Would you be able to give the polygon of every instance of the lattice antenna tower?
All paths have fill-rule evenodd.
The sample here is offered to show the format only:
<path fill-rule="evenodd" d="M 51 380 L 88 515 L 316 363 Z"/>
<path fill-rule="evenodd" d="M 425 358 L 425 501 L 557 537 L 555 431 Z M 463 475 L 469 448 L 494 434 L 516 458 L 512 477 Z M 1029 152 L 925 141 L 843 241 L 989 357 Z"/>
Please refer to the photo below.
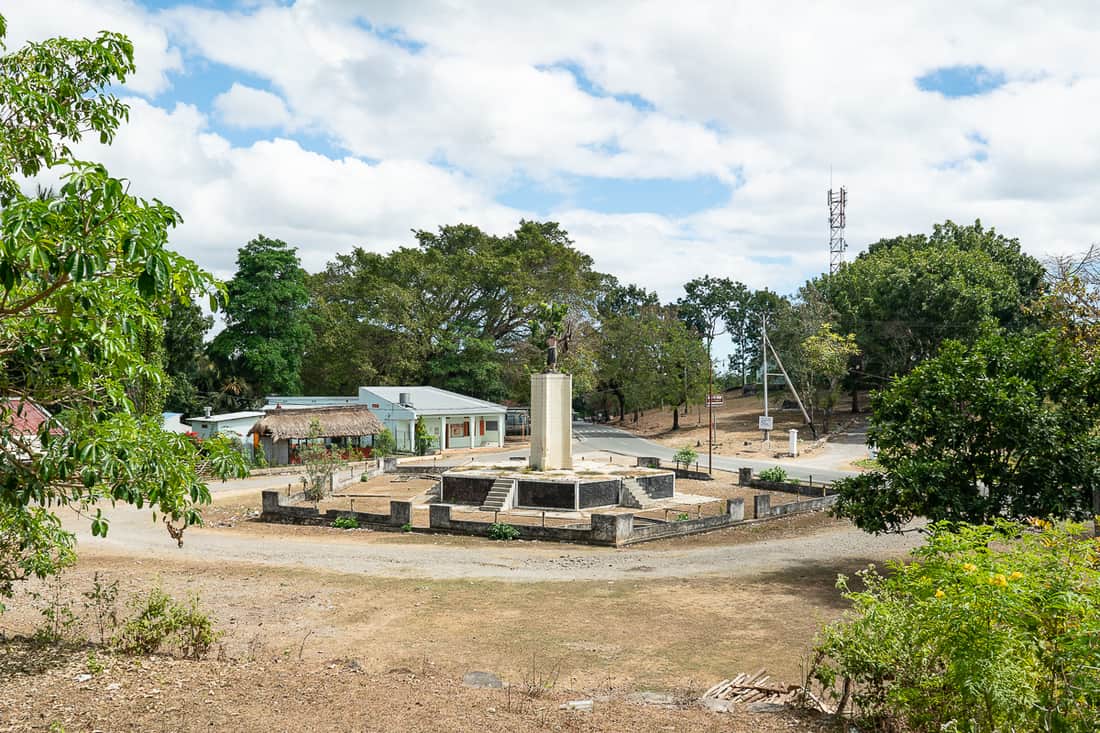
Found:
<path fill-rule="evenodd" d="M 838 191 L 828 189 L 829 226 L 830 230 L 829 239 L 829 271 L 830 275 L 836 274 L 844 262 L 844 254 L 847 247 L 845 235 L 846 216 L 845 212 L 847 195 L 845 187 L 840 187 Z"/>

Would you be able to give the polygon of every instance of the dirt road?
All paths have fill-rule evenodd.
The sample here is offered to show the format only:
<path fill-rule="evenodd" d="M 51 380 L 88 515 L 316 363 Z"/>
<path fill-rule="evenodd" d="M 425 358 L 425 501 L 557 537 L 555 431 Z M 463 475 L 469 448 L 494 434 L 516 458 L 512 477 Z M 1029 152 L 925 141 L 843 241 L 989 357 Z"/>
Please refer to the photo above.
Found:
<path fill-rule="evenodd" d="M 106 539 L 92 537 L 85 520 L 75 516 L 65 517 L 65 526 L 77 533 L 80 554 L 174 559 L 214 563 L 244 563 L 285 568 L 314 568 L 334 572 L 396 578 L 506 580 L 524 582 L 708 576 L 744 577 L 791 568 L 814 561 L 898 557 L 920 542 L 916 534 L 873 537 L 847 524 L 831 523 L 805 535 L 743 543 L 672 549 L 651 545 L 617 549 L 534 542 L 495 543 L 486 540 L 359 531 L 337 533 L 329 530 L 296 533 L 297 528 L 269 525 L 232 528 L 190 528 L 183 548 L 177 548 L 160 524 L 151 522 L 150 513 L 122 507 L 111 510 L 111 531 Z"/>

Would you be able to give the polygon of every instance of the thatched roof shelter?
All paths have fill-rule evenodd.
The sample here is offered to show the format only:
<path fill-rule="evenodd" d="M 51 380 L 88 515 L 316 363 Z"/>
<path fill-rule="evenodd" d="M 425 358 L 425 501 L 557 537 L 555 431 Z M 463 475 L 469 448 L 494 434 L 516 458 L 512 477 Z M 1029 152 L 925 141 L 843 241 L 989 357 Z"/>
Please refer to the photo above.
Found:
<path fill-rule="evenodd" d="M 311 425 L 315 420 L 321 429 L 318 437 L 327 438 L 374 435 L 382 432 L 384 426 L 366 406 L 348 405 L 295 409 L 278 408 L 271 410 L 250 429 L 249 435 L 256 434 L 269 437 L 274 441 L 286 439 L 305 439 L 311 437 Z"/>

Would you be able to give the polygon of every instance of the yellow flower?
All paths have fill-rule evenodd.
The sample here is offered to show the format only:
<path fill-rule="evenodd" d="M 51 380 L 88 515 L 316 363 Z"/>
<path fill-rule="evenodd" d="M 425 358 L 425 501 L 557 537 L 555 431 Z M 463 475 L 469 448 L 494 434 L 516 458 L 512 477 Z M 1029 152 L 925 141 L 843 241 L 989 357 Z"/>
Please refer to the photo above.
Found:
<path fill-rule="evenodd" d="M 939 599 L 945 597 L 945 592 L 941 589 L 937 589 L 935 593 L 935 597 Z"/>
<path fill-rule="evenodd" d="M 1008 576 L 1010 580 L 1016 580 L 1020 579 L 1024 577 L 1022 573 L 1018 571 L 1014 571 Z"/>
<path fill-rule="evenodd" d="M 977 568 L 977 566 L 971 563 L 967 562 L 968 563 L 964 563 L 962 567 L 964 571 L 969 573 L 974 572 Z"/>
<path fill-rule="evenodd" d="M 995 585 L 1003 587 L 1007 585 L 1007 580 L 1004 574 L 998 573 L 991 576 L 988 583 Z"/>

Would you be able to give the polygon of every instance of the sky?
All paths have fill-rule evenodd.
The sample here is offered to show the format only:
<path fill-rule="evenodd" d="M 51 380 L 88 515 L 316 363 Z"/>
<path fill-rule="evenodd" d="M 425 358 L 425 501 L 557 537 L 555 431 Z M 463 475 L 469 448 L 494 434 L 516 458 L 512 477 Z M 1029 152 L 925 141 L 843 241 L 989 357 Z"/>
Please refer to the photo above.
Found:
<path fill-rule="evenodd" d="M 694 2 L 330 0 L 244 1 L 39 0 L 7 4 L 8 48 L 52 35 L 82 36 L 106 29 L 127 33 L 135 44 L 137 72 L 118 92 L 130 106 L 130 119 L 109 149 L 89 140 L 78 151 L 132 181 L 132 192 L 173 204 L 185 221 L 172 237 L 174 247 L 224 279 L 233 276 L 236 250 L 259 232 L 288 241 L 311 272 L 355 246 L 381 252 L 415 243 L 411 231 L 464 222 L 494 233 L 508 233 L 524 218 L 558 220 L 601 270 L 676 300 L 684 282 L 708 273 L 787 293 L 828 267 L 827 188 L 846 186 L 849 258 L 878 238 L 923 231 L 946 219 L 992 225 L 1038 256 L 1079 251 L 1100 238 L 1100 51 L 1100 17 L 1091 2 L 1023 3 L 992 2 L 847 3 Z"/>

